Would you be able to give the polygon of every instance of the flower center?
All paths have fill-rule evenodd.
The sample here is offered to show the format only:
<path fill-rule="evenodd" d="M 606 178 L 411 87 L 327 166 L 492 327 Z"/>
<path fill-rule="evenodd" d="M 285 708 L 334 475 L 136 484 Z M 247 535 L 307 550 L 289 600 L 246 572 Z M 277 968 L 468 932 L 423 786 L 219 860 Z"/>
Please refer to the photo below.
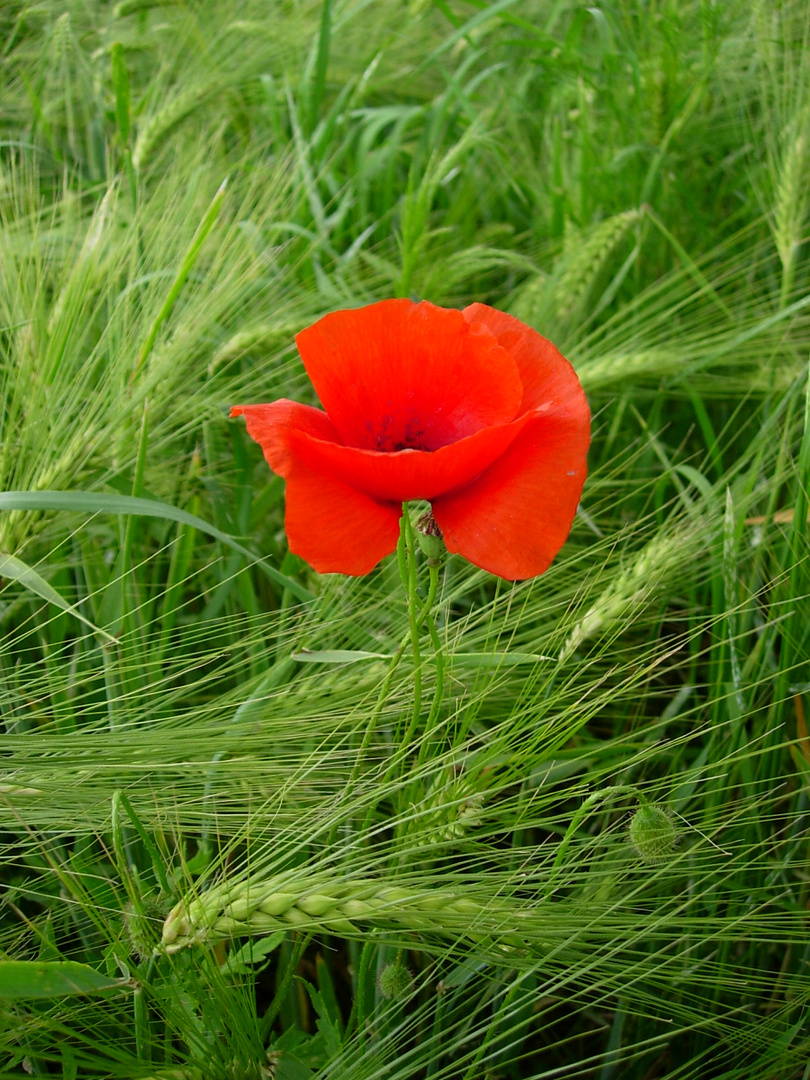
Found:
<path fill-rule="evenodd" d="M 403 423 L 402 419 L 389 415 L 384 415 L 375 423 L 367 420 L 366 427 L 369 437 L 367 448 L 386 453 L 396 452 L 408 449 L 433 451 L 443 444 L 434 441 L 418 418 L 412 417 Z"/>

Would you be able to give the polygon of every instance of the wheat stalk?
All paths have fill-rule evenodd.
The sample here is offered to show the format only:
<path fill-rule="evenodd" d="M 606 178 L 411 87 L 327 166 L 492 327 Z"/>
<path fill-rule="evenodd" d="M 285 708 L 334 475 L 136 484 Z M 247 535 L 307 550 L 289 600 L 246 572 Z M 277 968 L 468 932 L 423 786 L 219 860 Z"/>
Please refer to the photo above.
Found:
<path fill-rule="evenodd" d="M 626 234 L 642 217 L 642 212 L 635 208 L 607 218 L 586 232 L 573 232 L 566 236 L 565 251 L 563 258 L 563 269 L 554 289 L 554 305 L 560 319 L 568 319 L 583 305 L 594 282 L 618 244 Z"/>

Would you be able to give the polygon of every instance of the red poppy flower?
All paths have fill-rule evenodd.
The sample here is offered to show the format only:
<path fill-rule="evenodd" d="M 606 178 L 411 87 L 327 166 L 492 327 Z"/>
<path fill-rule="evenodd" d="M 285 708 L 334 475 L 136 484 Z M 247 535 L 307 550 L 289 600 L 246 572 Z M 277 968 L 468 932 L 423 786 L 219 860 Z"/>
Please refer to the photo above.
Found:
<path fill-rule="evenodd" d="M 245 415 L 248 433 L 261 445 L 270 468 L 286 479 L 286 528 L 290 548 L 319 571 L 363 575 L 396 548 L 403 501 L 429 500 L 448 549 L 504 579 L 525 579 L 544 573 L 568 535 L 585 478 L 590 422 L 588 405 L 573 368 L 550 342 L 516 319 L 479 303 L 458 311 L 402 299 L 329 314 L 296 336 L 298 350 L 325 411 L 284 399 L 267 404 L 233 407 L 231 416 Z"/>

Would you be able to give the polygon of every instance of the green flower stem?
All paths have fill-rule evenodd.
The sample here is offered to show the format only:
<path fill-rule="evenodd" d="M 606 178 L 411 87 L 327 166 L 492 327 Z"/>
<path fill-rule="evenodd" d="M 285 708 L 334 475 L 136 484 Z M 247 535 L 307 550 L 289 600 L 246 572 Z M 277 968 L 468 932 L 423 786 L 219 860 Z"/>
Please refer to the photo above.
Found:
<path fill-rule="evenodd" d="M 413 535 L 405 504 L 403 508 L 400 538 L 397 549 L 397 558 L 401 579 L 408 595 L 409 617 L 409 627 L 392 657 L 375 705 L 365 729 L 362 741 L 355 755 L 355 761 L 346 792 L 347 798 L 353 791 L 364 759 L 384 706 L 396 671 L 410 641 L 413 647 L 416 678 L 415 705 L 411 722 L 400 744 L 400 749 L 407 749 L 421 711 L 421 654 L 418 643 L 420 630 L 428 619 L 438 591 L 438 568 L 430 567 L 430 577 L 427 597 L 417 610 L 415 547 L 413 540 Z M 399 762 L 401 755 L 396 754 L 394 759 Z M 390 766 L 385 778 L 391 776 Z M 434 697 L 434 709 L 439 710 Z M 436 634 L 434 645 L 439 640 Z M 443 685 L 443 667 L 441 680 Z"/>
<path fill-rule="evenodd" d="M 443 651 L 434 620 L 429 611 L 424 621 L 433 646 L 436 664 L 436 682 L 432 704 L 426 725 L 426 737 L 420 748 L 419 761 L 420 766 L 424 761 L 430 738 L 437 723 L 444 694 L 444 674 L 445 668 Z M 438 585 L 439 567 L 430 566 L 430 593 L 435 597 Z"/>
<path fill-rule="evenodd" d="M 429 715 L 425 725 L 424 736 L 420 743 L 416 769 L 418 775 L 426 760 L 433 741 L 432 737 L 436 727 L 444 694 L 444 655 L 434 621 L 429 610 L 424 621 L 433 646 L 436 663 L 436 685 Z M 401 801 L 401 809 L 416 801 L 419 783 L 418 779 L 415 784 L 406 788 Z M 428 600 L 435 597 L 438 587 L 439 567 L 431 566 Z M 413 735 L 412 729 L 401 747 L 401 753 L 405 753 Z M 385 780 L 389 779 L 394 768 L 390 768 Z M 396 767 L 397 761 L 392 761 L 392 767 Z"/>
<path fill-rule="evenodd" d="M 440 642 L 430 613 L 438 591 L 438 567 L 430 567 L 430 577 L 427 597 L 418 615 L 412 622 L 412 639 L 417 643 L 414 649 L 415 659 L 415 697 L 414 708 L 409 726 L 399 744 L 396 760 L 400 760 L 412 743 L 420 720 L 422 700 L 421 691 L 421 651 L 418 645 L 418 635 L 423 625 L 427 628 L 437 656 L 437 686 L 430 712 L 426 730 L 430 730 L 438 714 L 441 698 L 438 693 L 443 693 L 443 659 Z M 409 607 L 413 614 L 415 605 L 409 596 Z"/>
<path fill-rule="evenodd" d="M 148 1002 L 143 983 L 135 989 L 133 996 L 133 1006 L 134 1014 L 133 1023 L 138 1061 L 148 1065 L 152 1060 L 152 1050 L 153 1044 Z M 150 977 L 154 967 L 154 959 L 150 959 L 148 963 L 148 970 Z"/>
<path fill-rule="evenodd" d="M 499 1036 L 510 1035 L 509 1031 L 504 1029 L 506 1024 L 510 1023 L 512 1015 L 511 1011 L 514 1004 L 524 986 L 526 974 L 517 976 L 503 996 L 502 1002 L 499 1008 L 493 1007 L 493 1017 L 477 1050 L 469 1067 L 464 1075 L 463 1080 L 473 1080 L 482 1075 L 481 1064 L 485 1056 Z"/>
<path fill-rule="evenodd" d="M 419 630 L 417 610 L 418 603 L 415 540 L 408 510 L 408 504 L 404 502 L 401 520 L 401 533 L 397 551 L 400 574 L 407 595 L 410 632 L 414 669 L 414 702 L 411 723 L 402 744 L 407 745 L 421 715 L 422 701 L 422 685 L 421 652 L 419 644 Z"/>
<path fill-rule="evenodd" d="M 437 720 L 443 696 L 444 680 L 444 661 L 440 640 L 430 613 L 438 591 L 438 567 L 430 567 L 430 579 L 428 595 L 417 620 L 417 632 L 424 624 L 427 628 L 435 651 L 437 667 L 437 680 L 430 712 L 419 748 L 418 764 L 422 764 L 426 757 L 430 743 L 430 736 Z M 416 733 L 420 714 L 414 713 L 408 728 L 400 742 L 380 783 L 384 787 L 395 773 L 402 769 L 403 763 Z M 400 810 L 414 798 L 413 793 L 404 788 L 400 801 Z M 366 828 L 370 825 L 372 813 L 371 809 L 366 821 Z"/>
<path fill-rule="evenodd" d="M 436 989 L 434 1012 L 431 1036 L 431 1043 L 436 1048 L 436 1052 L 432 1053 L 425 1074 L 426 1080 L 430 1080 L 440 1075 L 441 1057 L 437 1050 L 442 1045 L 444 1036 L 447 1029 L 446 1006 L 446 991 L 443 985 Z"/>

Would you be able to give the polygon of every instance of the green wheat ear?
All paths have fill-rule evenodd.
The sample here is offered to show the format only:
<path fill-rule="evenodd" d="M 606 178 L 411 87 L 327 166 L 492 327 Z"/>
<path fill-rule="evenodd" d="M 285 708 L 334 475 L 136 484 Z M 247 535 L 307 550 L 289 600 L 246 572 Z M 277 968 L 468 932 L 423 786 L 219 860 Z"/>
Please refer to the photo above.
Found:
<path fill-rule="evenodd" d="M 566 235 L 561 274 L 554 292 L 554 308 L 559 319 L 565 321 L 579 314 L 583 309 L 593 285 L 617 246 L 630 230 L 643 216 L 637 208 L 611 216 L 588 230 L 569 231 Z"/>
<path fill-rule="evenodd" d="M 64 136 L 71 155 L 78 160 L 84 159 L 89 148 L 88 135 L 94 120 L 95 91 L 92 72 L 85 53 L 77 36 L 69 12 L 65 12 L 55 20 L 43 59 L 42 74 L 42 129 L 53 148 L 63 142 L 60 133 Z"/>
<path fill-rule="evenodd" d="M 595 602 L 577 622 L 568 636 L 559 654 L 560 663 L 567 661 L 583 643 L 612 630 L 628 620 L 644 606 L 667 575 L 693 547 L 699 530 L 691 531 L 685 527 L 673 534 L 663 533 L 652 540 L 636 554 L 635 558 L 614 581 L 609 584 Z"/>
<path fill-rule="evenodd" d="M 630 229 L 642 219 L 642 211 L 633 209 L 612 216 L 587 229 L 570 231 L 566 234 L 564 251 L 552 274 L 535 276 L 524 285 L 510 307 L 511 314 L 541 330 L 549 323 L 554 326 L 565 325 L 584 312 L 593 286 L 615 250 Z"/>
<path fill-rule="evenodd" d="M 209 363 L 209 376 L 232 361 L 248 354 L 255 353 L 261 356 L 270 356 L 291 345 L 296 332 L 301 329 L 302 321 L 300 318 L 293 321 L 259 325 L 236 333 L 220 346 Z"/>
<path fill-rule="evenodd" d="M 480 789 L 481 777 L 477 777 L 477 783 L 466 774 L 458 774 L 452 769 L 440 772 L 432 782 L 424 799 L 416 808 L 418 812 L 415 818 L 408 822 L 405 832 L 410 843 L 416 847 L 426 847 L 462 838 L 468 831 L 481 823 L 486 792 Z"/>
<path fill-rule="evenodd" d="M 220 85 L 215 82 L 207 86 L 192 86 L 182 91 L 173 98 L 161 109 L 154 113 L 140 126 L 133 153 L 133 165 L 136 171 L 142 170 L 153 155 L 159 145 L 177 125 L 218 92 Z"/>
<path fill-rule="evenodd" d="M 663 862 L 673 854 L 679 839 L 679 831 L 673 820 L 670 812 L 665 808 L 655 804 L 645 804 L 638 808 L 631 819 L 628 830 L 630 842 L 642 860 L 650 864 L 658 864 Z"/>
<path fill-rule="evenodd" d="M 774 242 L 782 265 L 783 273 L 781 303 L 786 304 L 792 288 L 796 259 L 805 237 L 804 228 L 810 204 L 806 179 L 810 165 L 810 105 L 804 107 L 787 127 L 782 136 L 779 159 L 774 165 L 777 173 L 773 213 Z"/>
<path fill-rule="evenodd" d="M 310 929 L 345 935 L 357 932 L 357 924 L 404 928 L 414 932 L 460 933 L 476 942 L 496 938 L 502 945 L 520 948 L 524 943 L 519 929 L 526 913 L 512 903 L 492 904 L 453 890 L 414 888 L 386 884 L 379 880 L 326 880 L 317 876 L 307 876 L 304 867 L 294 872 L 267 878 L 250 878 L 235 882 L 224 881 L 210 890 L 180 902 L 171 910 L 163 926 L 162 949 L 171 954 L 196 943 L 208 943 L 242 935 L 265 935 L 279 930 Z"/>

